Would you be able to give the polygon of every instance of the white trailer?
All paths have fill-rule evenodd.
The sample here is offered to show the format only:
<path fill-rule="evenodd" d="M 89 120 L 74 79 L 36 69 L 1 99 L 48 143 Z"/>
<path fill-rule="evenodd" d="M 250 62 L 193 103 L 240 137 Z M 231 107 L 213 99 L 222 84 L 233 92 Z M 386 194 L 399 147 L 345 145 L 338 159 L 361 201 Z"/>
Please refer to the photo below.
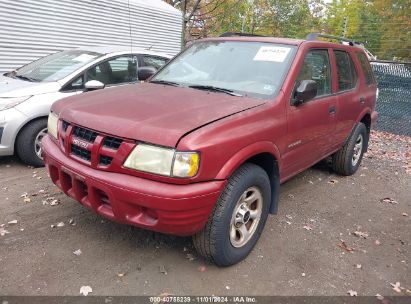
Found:
<path fill-rule="evenodd" d="M 181 50 L 181 35 L 182 15 L 180 11 L 160 0 L 17 0 L 0 0 L 0 73 L 12 70 L 39 58 L 58 51 L 79 47 L 89 46 L 116 45 L 144 48 L 174 55 Z"/>

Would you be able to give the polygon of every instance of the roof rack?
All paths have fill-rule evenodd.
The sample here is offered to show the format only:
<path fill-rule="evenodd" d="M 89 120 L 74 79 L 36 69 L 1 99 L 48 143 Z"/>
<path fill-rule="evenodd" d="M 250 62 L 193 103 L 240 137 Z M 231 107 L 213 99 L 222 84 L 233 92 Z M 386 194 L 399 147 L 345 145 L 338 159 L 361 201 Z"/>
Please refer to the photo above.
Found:
<path fill-rule="evenodd" d="M 374 60 L 377 58 L 372 53 L 365 48 L 364 43 L 345 38 L 346 37 L 341 37 L 324 34 L 318 33 L 310 33 L 307 37 L 306 39 L 310 41 L 316 40 L 320 37 L 321 38 L 326 38 L 328 39 L 341 41 L 341 43 L 346 44 L 357 47 L 362 48 L 365 52 L 369 60 Z"/>
<path fill-rule="evenodd" d="M 218 37 L 242 37 L 240 36 L 249 37 L 266 37 L 262 35 L 258 35 L 249 33 L 233 32 L 226 32 L 222 34 Z"/>
<path fill-rule="evenodd" d="M 342 37 L 335 36 L 326 34 L 316 33 L 311 33 L 309 34 L 308 34 L 306 39 L 310 41 L 317 40 L 318 40 L 319 36 L 321 38 L 325 38 L 334 40 L 338 40 L 342 42 L 347 42 L 352 46 L 359 45 L 363 45 L 363 43 Z"/>

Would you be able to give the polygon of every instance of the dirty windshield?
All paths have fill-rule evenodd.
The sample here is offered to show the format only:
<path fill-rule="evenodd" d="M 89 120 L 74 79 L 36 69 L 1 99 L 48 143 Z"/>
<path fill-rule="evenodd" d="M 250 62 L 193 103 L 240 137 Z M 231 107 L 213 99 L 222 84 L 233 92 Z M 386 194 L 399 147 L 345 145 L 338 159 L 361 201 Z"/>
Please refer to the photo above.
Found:
<path fill-rule="evenodd" d="M 169 64 L 153 78 L 151 82 L 190 87 L 197 89 L 202 89 L 224 93 L 230 93 L 235 96 L 248 96 L 258 98 L 269 98 L 276 94 L 280 88 L 295 52 L 295 47 L 290 45 L 253 42 L 225 41 L 207 41 L 194 44 Z"/>

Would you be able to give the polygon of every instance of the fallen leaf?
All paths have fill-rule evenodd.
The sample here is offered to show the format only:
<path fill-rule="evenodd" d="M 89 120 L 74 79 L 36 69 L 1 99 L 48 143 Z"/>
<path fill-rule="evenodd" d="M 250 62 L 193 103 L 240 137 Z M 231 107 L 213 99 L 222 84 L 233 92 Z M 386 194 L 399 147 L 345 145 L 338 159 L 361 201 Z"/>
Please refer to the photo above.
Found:
<path fill-rule="evenodd" d="M 333 180 L 328 181 L 329 184 L 334 184 L 338 183 L 338 181 L 333 179 Z"/>
<path fill-rule="evenodd" d="M 396 282 L 395 284 L 391 283 L 389 284 L 393 287 L 391 288 L 398 293 L 401 293 L 400 284 L 400 282 Z"/>
<path fill-rule="evenodd" d="M 56 200 L 54 200 L 50 202 L 50 206 L 55 206 L 59 204 L 59 201 L 55 199 Z"/>
<path fill-rule="evenodd" d="M 379 240 L 375 240 L 374 244 L 375 242 L 375 245 L 380 245 L 381 244 Z"/>
<path fill-rule="evenodd" d="M 9 234 L 9 231 L 5 230 L 2 226 L 0 229 L 0 236 L 6 236 L 4 235 Z"/>
<path fill-rule="evenodd" d="M 306 225 L 302 227 L 304 228 L 304 229 L 308 231 L 314 230 L 313 229 L 310 225 Z"/>
<path fill-rule="evenodd" d="M 357 264 L 356 267 L 358 269 L 362 269 L 362 265 L 361 264 Z"/>
<path fill-rule="evenodd" d="M 351 297 L 356 296 L 354 297 L 358 296 L 358 295 L 357 291 L 351 290 L 347 291 L 347 292 Z"/>
<path fill-rule="evenodd" d="M 386 203 L 395 204 L 399 204 L 397 201 L 391 198 L 387 198 L 389 197 L 385 198 L 384 198 L 380 200 L 381 202 Z"/>
<path fill-rule="evenodd" d="M 201 272 L 205 272 L 206 270 L 206 266 L 202 265 L 198 267 L 198 271 Z"/>
<path fill-rule="evenodd" d="M 402 212 L 402 216 L 407 217 L 408 217 L 408 214 L 404 212 L 403 214 Z"/>
<path fill-rule="evenodd" d="M 384 297 L 382 295 L 378 294 L 376 294 L 377 299 L 382 301 L 383 299 L 384 301 Z"/>
<path fill-rule="evenodd" d="M 76 224 L 74 221 L 74 219 L 70 219 L 68 222 L 70 225 L 75 226 Z"/>
<path fill-rule="evenodd" d="M 159 267 L 159 272 L 165 275 L 167 275 L 168 274 L 166 269 L 165 266 L 163 266 L 163 265 Z"/>
<path fill-rule="evenodd" d="M 305 277 L 307 275 L 304 273 L 302 273 L 302 277 Z"/>
<path fill-rule="evenodd" d="M 292 216 L 290 215 L 286 215 L 286 218 L 291 219 L 292 219 Z"/>
<path fill-rule="evenodd" d="M 77 256 L 80 256 L 82 253 L 83 252 L 79 249 L 73 252 L 73 254 Z"/>
<path fill-rule="evenodd" d="M 292 199 L 296 198 L 295 197 L 293 194 L 289 194 L 288 197 Z"/>
<path fill-rule="evenodd" d="M 11 220 L 13 221 L 9 221 L 8 224 L 11 225 L 17 224 L 19 222 L 16 220 Z"/>
<path fill-rule="evenodd" d="M 61 227 L 65 226 L 64 222 L 60 222 L 55 226 L 60 227 Z"/>
<path fill-rule="evenodd" d="M 197 258 L 192 254 L 188 253 L 186 256 L 186 257 L 189 261 L 193 261 Z"/>
<path fill-rule="evenodd" d="M 90 293 L 92 293 L 92 288 L 89 286 L 82 286 L 80 289 L 80 294 L 81 294 L 85 296 L 86 296 Z"/>
<path fill-rule="evenodd" d="M 228 290 L 230 290 L 230 286 L 226 286 L 224 287 Z"/>
<path fill-rule="evenodd" d="M 352 235 L 358 236 L 356 237 L 360 237 L 366 239 L 368 239 L 366 238 L 370 235 L 366 232 L 356 231 L 352 233 L 354 234 Z"/>
<path fill-rule="evenodd" d="M 30 203 L 31 201 L 31 199 L 27 197 L 25 198 L 24 199 L 25 204 L 26 203 Z"/>
<path fill-rule="evenodd" d="M 348 246 L 345 242 L 346 241 L 341 240 L 341 243 L 337 245 L 341 248 L 347 251 L 348 252 L 352 253 L 354 250 L 354 248 Z"/>
<path fill-rule="evenodd" d="M 117 276 L 119 277 L 123 277 L 127 274 L 125 273 L 118 273 Z"/>
<path fill-rule="evenodd" d="M 28 195 L 28 193 L 27 192 L 23 193 L 20 197 L 22 198 L 26 198 Z"/>

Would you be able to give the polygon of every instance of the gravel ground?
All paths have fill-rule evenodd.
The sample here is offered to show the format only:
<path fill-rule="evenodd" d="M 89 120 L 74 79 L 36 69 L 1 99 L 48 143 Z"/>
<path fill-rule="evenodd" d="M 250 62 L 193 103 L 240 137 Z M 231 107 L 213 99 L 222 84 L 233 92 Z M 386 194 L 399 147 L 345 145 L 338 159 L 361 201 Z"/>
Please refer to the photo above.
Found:
<path fill-rule="evenodd" d="M 396 136 L 387 133 L 373 132 L 370 150 L 357 174 L 351 177 L 339 177 L 331 172 L 326 162 L 322 162 L 282 185 L 279 215 L 269 217 L 263 234 L 255 249 L 245 261 L 228 268 L 219 268 L 205 262 L 197 256 L 189 238 L 172 237 L 110 222 L 94 214 L 63 194 L 50 182 L 44 169 L 28 168 L 12 157 L 0 158 L 0 295 L 78 295 L 82 286 L 91 286 L 93 295 L 157 295 L 165 293 L 179 295 L 347 295 L 348 291 L 362 295 L 411 295 L 411 174 L 411 138 Z"/>

